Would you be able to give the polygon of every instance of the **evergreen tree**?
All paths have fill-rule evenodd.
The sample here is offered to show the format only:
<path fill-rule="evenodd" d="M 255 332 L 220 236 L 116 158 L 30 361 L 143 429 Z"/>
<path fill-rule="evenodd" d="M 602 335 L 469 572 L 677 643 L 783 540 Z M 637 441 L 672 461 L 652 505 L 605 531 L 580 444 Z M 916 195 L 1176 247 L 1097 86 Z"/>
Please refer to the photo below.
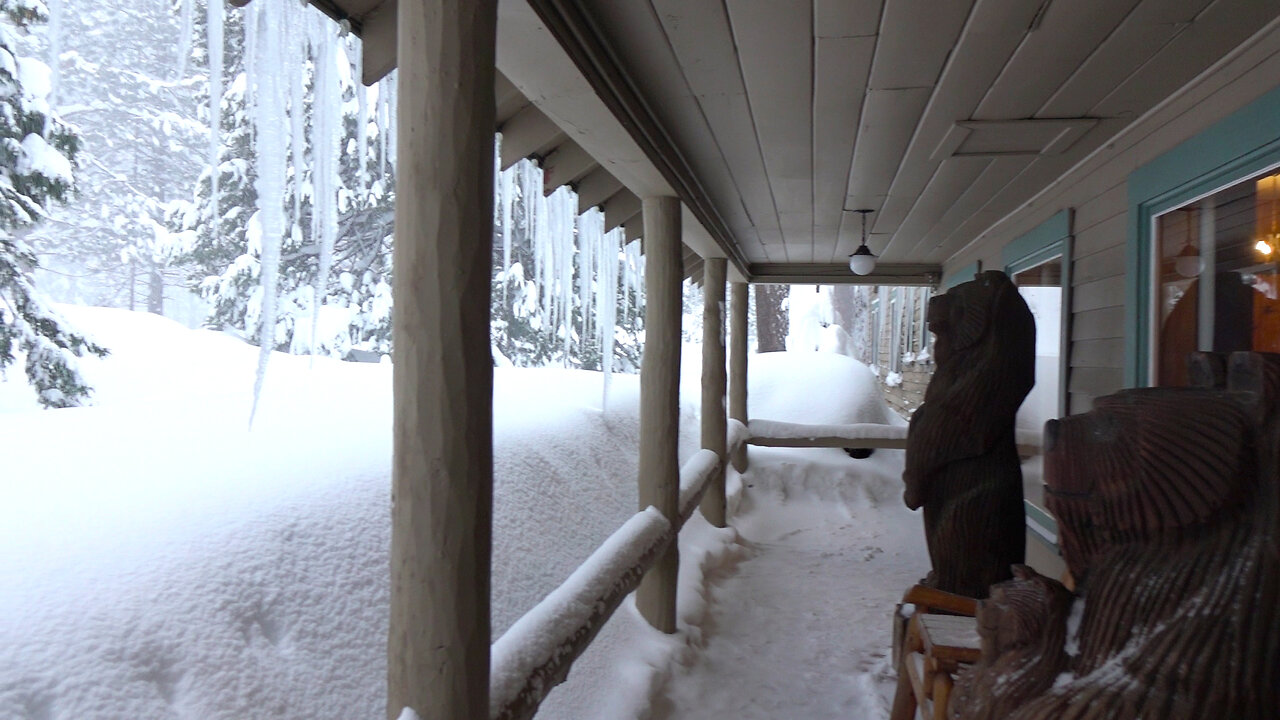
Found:
<path fill-rule="evenodd" d="M 54 211 L 46 229 L 28 238 L 47 271 L 40 279 L 60 299 L 99 305 L 144 309 L 162 315 L 167 292 L 179 287 L 183 276 L 173 265 L 177 249 L 164 223 L 167 208 L 200 167 L 200 151 L 208 128 L 196 118 L 197 89 L 203 85 L 201 76 L 188 74 L 180 39 L 185 36 L 184 13 L 169 0 L 103 0 L 93 3 L 75 3 L 59 0 L 50 4 L 52 17 L 44 46 L 55 73 L 54 102 L 61 116 L 76 124 L 79 144 L 76 198 Z"/>
<path fill-rule="evenodd" d="M 287 135 L 293 144 L 285 203 L 287 233 L 281 238 L 278 310 L 274 336 L 276 349 L 344 356 L 354 349 L 384 354 L 390 352 L 391 322 L 390 260 L 394 213 L 394 179 L 386 143 L 379 141 L 390 112 L 369 113 L 368 90 L 358 83 L 357 64 L 348 61 L 360 51 L 349 38 L 334 37 L 335 25 L 311 9 L 290 7 L 287 37 L 250 39 L 240 12 L 228 13 L 224 29 L 224 75 L 228 80 L 222 94 L 217 193 L 208 167 L 198 177 L 192 201 L 176 206 L 168 224 L 183 240 L 182 260 L 190 265 L 190 284 L 213 304 L 206 325 L 233 331 L 255 344 L 259 335 L 262 298 L 260 285 L 261 229 L 256 213 L 256 161 L 251 62 L 248 45 L 257 42 L 285 43 L 298 56 L 289 68 L 261 68 L 261 72 L 287 72 L 286 85 L 290 87 Z M 328 158 L 337 163 L 337 183 L 323 177 L 322 163 Z M 332 261 L 318 302 L 315 286 L 325 260 Z M 317 137 L 331 118 L 337 118 L 336 138 Z M 332 223 L 333 245 L 327 256 L 322 241 L 326 223 Z M 317 337 L 311 333 L 317 302 L 321 303 Z M 328 208 L 336 208 L 336 216 L 324 217 Z M 393 78 L 377 88 L 383 94 Z"/>
<path fill-rule="evenodd" d="M 73 187 L 72 169 L 78 142 L 75 133 L 51 111 L 47 98 L 50 87 L 50 68 L 38 60 L 17 55 L 15 32 L 48 18 L 40 0 L 0 0 L 0 14 L 8 23 L 0 23 L 0 370 L 9 367 L 19 354 L 25 355 L 25 371 L 45 407 L 65 407 L 79 404 L 90 392 L 78 373 L 75 358 L 87 352 L 101 356 L 107 351 L 66 328 L 64 322 L 42 301 L 31 279 L 38 260 L 23 235 L 46 215 L 45 205 L 52 200 L 62 201 Z"/>

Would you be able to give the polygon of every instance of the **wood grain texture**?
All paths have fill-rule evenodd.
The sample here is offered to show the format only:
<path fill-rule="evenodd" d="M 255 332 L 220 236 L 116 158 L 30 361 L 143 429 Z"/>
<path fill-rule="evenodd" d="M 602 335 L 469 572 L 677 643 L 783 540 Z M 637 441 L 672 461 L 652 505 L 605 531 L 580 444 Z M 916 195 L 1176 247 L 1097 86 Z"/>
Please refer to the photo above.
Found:
<path fill-rule="evenodd" d="M 1280 356 L 1235 352 L 1226 364 L 1226 392 L 1222 389 L 1223 355 L 1202 352 L 1191 359 L 1192 376 L 1206 387 L 1133 389 L 1097 399 L 1093 411 L 1049 423 L 1046 432 L 1047 505 L 1057 518 L 1062 552 L 1079 588 L 1078 628 L 1064 646 L 1071 650 L 1062 668 L 1058 633 L 1060 606 L 1056 599 L 1041 610 L 1029 605 L 1016 613 L 1016 628 L 1051 640 L 1016 664 L 1007 650 L 961 677 L 950 717 L 972 720 L 997 717 L 1024 720 L 1076 718 L 1081 720 L 1271 718 L 1280 716 L 1280 559 L 1277 549 L 1276 399 L 1280 397 Z"/>
<path fill-rule="evenodd" d="M 1003 272 L 989 271 L 929 301 L 928 322 L 937 339 L 934 354 L 937 367 L 926 391 L 924 404 L 913 415 L 907 440 L 904 502 L 913 509 L 923 507 L 926 537 L 933 569 L 925 583 L 945 591 L 984 598 L 990 586 L 1011 577 L 1011 566 L 1025 561 L 1025 539 L 1021 473 L 1014 426 L 1016 411 L 1034 384 L 1035 324 L 1031 313 L 1012 282 Z"/>
<path fill-rule="evenodd" d="M 394 294 L 392 524 L 387 716 L 396 719 L 407 706 L 425 720 L 462 720 L 487 716 L 490 660 L 490 582 L 492 486 L 492 360 L 489 337 L 495 96 L 494 63 L 497 5 L 496 0 L 431 0 L 398 4 L 399 80 L 397 194 L 407 200 L 396 205 Z"/>
<path fill-rule="evenodd" d="M 721 458 L 721 464 L 709 482 L 701 504 L 702 514 L 715 527 L 726 527 L 726 509 L 724 463 L 726 451 L 727 416 L 726 397 L 727 383 L 725 333 L 725 289 L 727 262 L 724 258 L 708 258 L 705 262 L 702 363 L 701 443 L 703 448 L 711 450 Z"/>
<path fill-rule="evenodd" d="M 748 421 L 748 393 L 747 384 L 748 362 L 748 285 L 744 282 L 732 282 L 730 293 L 730 336 L 729 361 L 730 365 L 729 382 L 729 416 L 746 425 Z M 734 469 L 741 473 L 748 469 L 746 444 L 744 442 L 732 451 L 732 462 Z"/>
<path fill-rule="evenodd" d="M 676 431 L 679 420 L 679 395 L 682 302 L 681 297 L 682 270 L 680 201 L 673 197 L 653 197 L 642 200 L 645 235 L 646 334 L 641 369 L 639 488 L 639 509 L 653 505 L 675 524 L 679 513 L 679 470 Z M 657 629 L 671 634 L 676 631 L 676 593 L 679 559 L 677 546 L 673 543 L 647 573 L 637 592 L 636 603 L 641 614 Z"/>

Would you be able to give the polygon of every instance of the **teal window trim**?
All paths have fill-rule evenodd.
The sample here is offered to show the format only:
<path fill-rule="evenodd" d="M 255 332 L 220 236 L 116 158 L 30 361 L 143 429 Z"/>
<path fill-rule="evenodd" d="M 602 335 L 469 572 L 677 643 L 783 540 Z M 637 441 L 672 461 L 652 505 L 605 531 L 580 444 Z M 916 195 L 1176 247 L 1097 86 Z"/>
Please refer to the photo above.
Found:
<path fill-rule="evenodd" d="M 1280 165 L 1280 91 L 1278 87 L 1134 171 L 1128 181 L 1128 212 L 1126 256 L 1126 284 L 1124 330 L 1125 348 L 1124 381 L 1127 387 L 1145 386 L 1150 383 L 1149 368 L 1152 349 L 1149 342 L 1152 329 L 1152 286 L 1151 249 L 1154 217 L 1210 194 L 1226 186 Z"/>
<path fill-rule="evenodd" d="M 1065 209 L 1060 211 L 1030 231 L 1009 242 L 1002 250 L 1002 258 L 1006 274 L 1011 275 L 1029 269 L 1063 253 L 1066 242 L 1071 233 L 1071 212 Z"/>
<path fill-rule="evenodd" d="M 1060 555 L 1059 536 L 1059 531 L 1057 522 L 1048 512 L 1030 501 L 1024 499 L 1024 513 L 1028 532 L 1034 539 L 1038 540 L 1054 553 Z"/>
<path fill-rule="evenodd" d="M 953 272 L 944 274 L 938 286 L 938 293 L 944 293 L 959 284 L 973 279 L 979 270 L 979 265 L 976 261 L 956 269 Z"/>
<path fill-rule="evenodd" d="M 1062 257 L 1062 287 L 1059 350 L 1060 359 L 1058 397 L 1058 416 L 1065 416 L 1068 410 L 1071 336 L 1072 270 L 1072 237 L 1074 216 L 1071 209 L 1062 209 L 1028 232 L 1009 242 L 1001 251 L 1006 274 L 1012 277 L 1018 273 L 1028 270 L 1056 257 Z"/>

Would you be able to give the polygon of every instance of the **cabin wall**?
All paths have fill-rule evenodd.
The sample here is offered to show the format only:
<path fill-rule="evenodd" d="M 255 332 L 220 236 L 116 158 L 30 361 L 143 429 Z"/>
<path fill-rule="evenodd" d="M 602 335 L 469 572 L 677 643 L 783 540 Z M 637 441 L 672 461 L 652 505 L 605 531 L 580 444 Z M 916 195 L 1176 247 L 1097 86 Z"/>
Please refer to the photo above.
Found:
<path fill-rule="evenodd" d="M 1126 332 L 1126 299 L 1131 289 L 1126 278 L 1126 259 L 1131 241 L 1129 179 L 1134 172 L 1271 91 L 1280 89 L 1280 26 L 1273 24 L 1083 161 L 1030 202 L 995 225 L 945 264 L 948 275 L 979 262 L 984 269 L 1003 269 L 1003 250 L 1008 244 L 1064 210 L 1071 211 L 1071 305 L 1067 411 L 1072 414 L 1089 410 L 1095 398 L 1115 392 L 1126 385 L 1126 362 L 1133 364 L 1132 355 L 1126 361 Z M 1276 118 L 1275 133 L 1280 137 L 1280 118 Z M 1235 158 L 1222 157 L 1223 164 Z"/>

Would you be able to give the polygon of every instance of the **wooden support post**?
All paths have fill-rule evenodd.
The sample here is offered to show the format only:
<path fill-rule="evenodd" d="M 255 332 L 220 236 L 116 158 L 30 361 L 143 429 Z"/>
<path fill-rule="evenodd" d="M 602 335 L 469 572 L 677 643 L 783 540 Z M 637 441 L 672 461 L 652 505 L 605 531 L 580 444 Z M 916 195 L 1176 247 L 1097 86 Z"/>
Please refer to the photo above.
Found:
<path fill-rule="evenodd" d="M 744 424 L 748 424 L 747 399 L 747 377 L 748 285 L 744 282 L 733 282 L 731 287 L 730 332 L 730 361 L 729 415 L 734 419 L 738 420 Z M 732 459 L 733 467 L 740 473 L 748 470 L 746 443 L 742 443 L 733 454 Z"/>
<path fill-rule="evenodd" d="M 497 0 L 418 0 L 398 3 L 398 123 L 397 194 L 394 260 L 394 395 L 390 622 L 389 626 L 387 717 L 396 719 L 407 706 L 425 720 L 471 720 L 488 717 L 492 495 L 492 364 L 489 335 L 495 92 L 494 86 Z"/>
<path fill-rule="evenodd" d="M 679 389 L 682 305 L 681 209 L 679 199 L 672 197 L 652 197 L 643 199 L 646 303 L 645 327 L 646 333 L 641 372 L 639 485 L 639 509 L 653 505 L 675 524 L 678 520 L 679 470 L 677 447 L 679 419 Z M 658 630 L 669 633 L 676 631 L 676 594 L 679 561 L 677 543 L 673 544 L 648 572 L 637 591 L 636 603 L 641 614 Z"/>
<path fill-rule="evenodd" d="M 709 480 L 701 505 L 702 514 L 708 522 L 717 527 L 726 527 L 725 466 L 727 419 L 726 408 L 725 293 L 727 261 L 723 258 L 707 258 L 704 265 L 704 291 L 701 426 L 702 448 L 714 451 L 722 461 L 717 471 Z"/>

